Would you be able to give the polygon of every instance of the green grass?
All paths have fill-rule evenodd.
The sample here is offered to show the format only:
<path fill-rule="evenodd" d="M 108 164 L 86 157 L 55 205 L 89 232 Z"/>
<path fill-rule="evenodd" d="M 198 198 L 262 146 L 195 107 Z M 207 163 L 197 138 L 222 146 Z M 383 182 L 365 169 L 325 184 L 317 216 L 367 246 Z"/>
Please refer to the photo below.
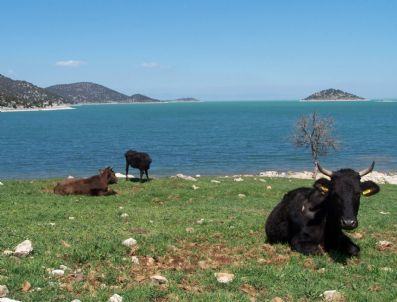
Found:
<path fill-rule="evenodd" d="M 263 221 L 285 192 L 297 187 L 310 185 L 311 181 L 267 178 L 265 183 L 254 177 L 244 177 L 244 182 L 234 182 L 232 178 L 217 178 L 221 183 L 210 183 L 215 177 L 201 177 L 197 183 L 173 178 L 160 178 L 145 184 L 122 181 L 112 187 L 120 194 L 106 197 L 56 196 L 52 193 L 55 180 L 15 181 L 3 181 L 4 185 L 0 187 L 0 284 L 6 284 L 10 291 L 8 297 L 23 301 L 70 301 L 77 298 L 83 301 L 107 301 L 112 294 L 118 293 L 127 301 L 251 301 L 247 291 L 255 295 L 258 301 L 270 301 L 277 296 L 286 301 L 320 301 L 319 295 L 326 290 L 336 289 L 341 292 L 346 301 L 397 301 L 397 202 L 397 186 L 382 185 L 379 195 L 362 199 L 359 217 L 359 228 L 350 234 L 359 233 L 364 237 L 356 242 L 362 247 L 361 256 L 342 262 L 328 256 L 307 257 L 291 251 L 287 245 L 266 245 Z M 33 241 L 34 253 L 24 259 L 2 255 L 4 249 L 12 249 L 25 238 Z M 232 272 L 236 278 L 229 284 L 219 284 L 214 277 L 214 272 Z M 152 285 L 149 277 L 157 272 L 168 278 L 169 284 L 160 286 Z M 55 278 L 49 275 L 48 270 L 58 268 L 61 264 L 70 268 L 63 277 Z M 138 247 L 130 250 L 120 243 L 130 237 L 138 240 Z M 380 252 L 376 246 L 378 240 L 388 240 L 394 245 Z M 20 291 L 25 280 L 31 283 L 33 290 L 26 292 Z M 132 264 L 131 255 L 139 256 L 140 265 Z M 127 213 L 129 218 L 120 218 L 121 213 Z M 385 267 L 392 268 L 392 272 L 381 270 Z M 196 190 L 191 189 L 193 184 L 200 188 Z M 196 222 L 200 219 L 205 219 L 201 225 Z M 246 198 L 237 197 L 241 192 Z M 381 211 L 391 213 L 382 216 Z M 154 263 L 147 262 L 152 256 Z"/>

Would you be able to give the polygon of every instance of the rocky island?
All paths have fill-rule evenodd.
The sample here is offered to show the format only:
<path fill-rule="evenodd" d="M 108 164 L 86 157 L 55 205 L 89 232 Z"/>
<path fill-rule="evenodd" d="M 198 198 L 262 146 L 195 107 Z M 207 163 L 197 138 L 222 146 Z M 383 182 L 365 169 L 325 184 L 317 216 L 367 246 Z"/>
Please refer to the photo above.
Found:
<path fill-rule="evenodd" d="M 353 94 L 342 91 L 343 90 L 336 89 L 330 88 L 332 89 L 328 89 L 317 92 L 303 99 L 303 101 L 355 101 L 364 100 L 364 98 L 358 96 Z"/>

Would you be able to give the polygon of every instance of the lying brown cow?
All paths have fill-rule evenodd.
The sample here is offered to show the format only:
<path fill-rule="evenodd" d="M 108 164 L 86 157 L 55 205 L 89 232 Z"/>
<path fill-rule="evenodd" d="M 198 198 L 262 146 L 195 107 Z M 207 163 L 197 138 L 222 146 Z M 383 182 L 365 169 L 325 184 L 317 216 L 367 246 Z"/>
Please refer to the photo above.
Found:
<path fill-rule="evenodd" d="M 112 184 L 117 183 L 117 178 L 114 172 L 111 167 L 108 167 L 103 170 L 101 170 L 99 175 L 97 175 L 84 179 L 70 179 L 64 180 L 60 182 L 55 186 L 54 191 L 55 194 L 64 195 L 83 195 L 100 196 L 111 195 L 116 194 L 116 192 L 108 188 L 108 184 Z"/>

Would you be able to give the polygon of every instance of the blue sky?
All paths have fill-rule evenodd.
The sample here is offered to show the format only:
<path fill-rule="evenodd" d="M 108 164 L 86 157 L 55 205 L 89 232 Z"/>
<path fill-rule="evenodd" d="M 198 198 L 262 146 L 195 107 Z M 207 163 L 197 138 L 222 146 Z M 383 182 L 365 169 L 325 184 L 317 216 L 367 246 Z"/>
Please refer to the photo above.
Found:
<path fill-rule="evenodd" d="M 192 96 L 205 100 L 270 99 L 298 99 L 318 90 L 328 88 L 339 88 L 368 98 L 383 97 L 397 97 L 397 0 L 335 0 L 325 1 L 207 0 L 108 1 L 92 0 L 0 0 L 0 73 L 15 79 L 23 79 L 43 87 L 61 83 L 88 81 L 98 83 L 127 94 L 140 93 L 164 99 L 177 97 Z"/>

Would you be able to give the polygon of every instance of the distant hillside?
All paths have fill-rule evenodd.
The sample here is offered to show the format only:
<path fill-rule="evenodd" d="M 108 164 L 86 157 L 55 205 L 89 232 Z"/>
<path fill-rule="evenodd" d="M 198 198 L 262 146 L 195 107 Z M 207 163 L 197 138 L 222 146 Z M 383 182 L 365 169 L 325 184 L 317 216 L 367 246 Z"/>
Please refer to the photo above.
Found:
<path fill-rule="evenodd" d="M 30 83 L 25 81 L 13 80 L 0 74 L 0 107 L 8 107 L 15 108 L 20 107 L 27 108 L 44 107 L 54 105 L 58 105 L 63 104 L 65 100 L 63 98 L 44 89 L 36 86 Z"/>
<path fill-rule="evenodd" d="M 141 94 L 134 94 L 129 98 L 129 102 L 160 102 L 162 101 L 157 99 L 151 98 L 149 97 Z"/>
<path fill-rule="evenodd" d="M 71 103 L 98 103 L 121 102 L 128 102 L 129 98 L 128 96 L 106 87 L 101 85 L 89 82 L 78 82 L 80 83 L 65 84 L 61 84 L 48 87 L 46 89 L 51 92 L 61 96 Z"/>
<path fill-rule="evenodd" d="M 358 96 L 353 94 L 348 93 L 338 89 L 334 89 L 330 88 L 332 89 L 323 90 L 315 93 L 311 95 L 304 99 L 305 100 L 363 100 L 364 98 Z"/>

